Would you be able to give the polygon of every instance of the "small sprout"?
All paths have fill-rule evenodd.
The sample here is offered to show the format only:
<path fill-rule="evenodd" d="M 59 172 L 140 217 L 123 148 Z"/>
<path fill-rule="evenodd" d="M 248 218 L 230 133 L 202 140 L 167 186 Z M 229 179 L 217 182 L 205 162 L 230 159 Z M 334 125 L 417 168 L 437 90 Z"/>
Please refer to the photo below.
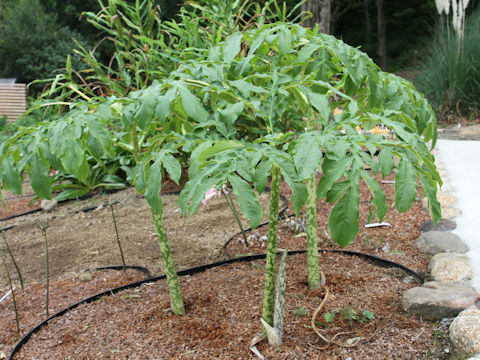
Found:
<path fill-rule="evenodd" d="M 362 313 L 363 316 L 361 320 L 359 321 L 362 323 L 366 321 L 371 320 L 375 317 L 373 312 L 372 312 L 368 310 L 364 310 Z"/>
<path fill-rule="evenodd" d="M 350 321 L 350 322 L 354 320 L 358 320 L 359 318 L 357 311 L 354 310 L 349 308 L 345 308 L 347 309 L 342 310 L 343 315 L 344 315 L 346 320 Z"/>
<path fill-rule="evenodd" d="M 330 323 L 334 321 L 336 314 L 336 313 L 334 310 L 333 312 L 327 313 L 324 314 L 325 321 L 328 323 Z"/>
<path fill-rule="evenodd" d="M 298 308 L 293 311 L 293 314 L 296 316 L 303 317 L 307 315 L 308 311 L 307 309 L 306 309 L 302 306 Z"/>

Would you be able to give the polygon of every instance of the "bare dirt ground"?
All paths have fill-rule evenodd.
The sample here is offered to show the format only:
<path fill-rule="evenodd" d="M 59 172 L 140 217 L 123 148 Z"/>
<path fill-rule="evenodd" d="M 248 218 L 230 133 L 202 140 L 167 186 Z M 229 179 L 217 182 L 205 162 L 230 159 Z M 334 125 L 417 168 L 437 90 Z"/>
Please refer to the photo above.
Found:
<path fill-rule="evenodd" d="M 117 243 L 111 210 L 107 203 L 115 203 L 113 207 L 119 236 L 127 264 L 147 267 L 153 275 L 163 274 L 161 257 L 156 232 L 147 202 L 131 188 L 107 195 L 98 195 L 86 200 L 61 203 L 50 212 L 40 212 L 7 220 L 0 222 L 2 228 L 12 228 L 4 232 L 5 236 L 26 281 L 31 282 L 45 279 L 45 247 L 43 234 L 39 226 L 49 225 L 46 231 L 48 243 L 50 274 L 53 277 L 109 265 L 121 265 L 121 259 Z M 238 225 L 224 198 L 212 199 L 205 207 L 201 207 L 193 216 L 186 218 L 182 217 L 181 210 L 177 204 L 178 194 L 166 194 L 161 196 L 164 203 L 164 222 L 178 270 L 225 259 L 223 245 L 229 237 L 239 231 Z M 0 269 L 1 289 L 5 290 L 7 285 L 4 269 Z M 264 193 L 260 198 L 263 208 L 268 211 L 268 193 Z M 10 273 L 16 278 L 16 273 L 11 266 Z M 248 221 L 243 218 L 243 222 L 248 229 Z M 268 217 L 268 212 L 264 216 L 264 222 Z M 12 196 L 7 194 L 6 199 Z"/>

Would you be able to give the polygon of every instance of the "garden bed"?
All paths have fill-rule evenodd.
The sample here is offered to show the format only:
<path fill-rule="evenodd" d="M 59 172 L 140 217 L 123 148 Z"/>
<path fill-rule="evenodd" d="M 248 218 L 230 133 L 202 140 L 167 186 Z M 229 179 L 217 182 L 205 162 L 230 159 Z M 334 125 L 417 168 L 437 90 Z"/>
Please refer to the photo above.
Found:
<path fill-rule="evenodd" d="M 181 285 L 187 308 L 187 316 L 179 317 L 170 314 L 169 296 L 164 280 L 122 292 L 82 306 L 53 321 L 30 339 L 16 358 L 51 358 L 122 359 L 189 358 L 255 359 L 248 348 L 251 340 L 260 330 L 261 299 L 263 294 L 264 261 L 256 261 L 219 267 L 191 276 L 181 277 Z M 257 347 L 268 359 L 309 358 L 342 359 L 347 357 L 381 359 L 391 357 L 405 359 L 429 358 L 427 354 L 434 346 L 433 325 L 405 314 L 400 307 L 401 293 L 416 283 L 396 268 L 382 268 L 358 258 L 340 254 L 320 253 L 320 268 L 325 274 L 330 294 L 318 318 L 318 326 L 330 338 L 340 332 L 351 332 L 336 338 L 341 343 L 353 338 L 361 339 L 353 348 L 326 344 L 318 338 L 309 324 L 313 312 L 319 305 L 325 294 L 325 290 L 307 291 L 305 262 L 303 255 L 290 256 L 287 267 L 287 303 L 285 327 L 285 343 L 278 349 L 271 348 L 262 341 Z M 84 201 L 63 204 L 49 213 L 38 213 L 6 221 L 4 226 L 15 226 L 5 233 L 28 285 L 25 290 L 16 290 L 23 334 L 33 325 L 45 318 L 42 302 L 45 298 L 44 271 L 44 256 L 41 233 L 35 225 L 48 219 L 51 269 L 54 279 L 50 285 L 52 295 L 63 299 L 57 306 L 52 298 L 52 312 L 90 295 L 127 282 L 121 272 L 112 272 L 112 277 L 119 277 L 114 284 L 95 280 L 79 284 L 78 277 L 85 269 L 120 263 L 110 211 L 104 204 L 105 198 L 97 196 Z M 165 221 L 178 270 L 225 259 L 223 244 L 239 229 L 224 199 L 214 199 L 190 219 L 182 219 L 174 194 L 161 196 L 166 204 Z M 427 260 L 413 246 L 419 227 L 428 217 L 418 201 L 407 213 L 399 214 L 392 208 L 385 219 L 392 227 L 363 229 L 368 213 L 367 190 L 361 187 L 361 231 L 357 239 L 348 249 L 376 255 L 407 266 L 420 273 L 426 272 Z M 127 263 L 145 266 L 157 275 L 162 273 L 160 254 L 149 210 L 143 198 L 129 189 L 108 195 L 108 201 L 117 201 L 115 212 Z M 3 316 L 0 326 L 8 330 L 0 342 L 6 344 L 0 350 L 8 354 L 15 342 L 15 320 L 10 297 L 1 304 Z M 293 249 L 305 248 L 305 237 L 281 225 L 279 235 L 279 247 Z M 226 250 L 231 257 L 266 251 L 259 243 L 244 249 L 235 236 Z M 319 236 L 328 239 L 325 231 L 326 217 L 330 210 L 330 204 L 318 202 Z M 351 310 L 360 315 L 365 310 L 371 311 L 376 318 L 363 322 L 345 320 L 342 315 Z M 393 185 L 385 182 L 383 188 L 391 205 L 393 195 Z M 325 324 L 324 313 L 338 311 L 333 323 Z M 339 248 L 329 240 L 320 247 L 334 249 Z M 262 207 L 268 210 L 268 194 L 262 196 Z M 282 193 L 289 199 L 289 187 L 282 185 Z M 266 227 L 256 229 L 263 236 L 266 232 Z M 84 208 L 96 208 L 88 212 L 76 211 Z M 84 286 L 91 286 L 90 290 L 82 290 Z M 8 290 L 3 282 L 2 291 Z"/>

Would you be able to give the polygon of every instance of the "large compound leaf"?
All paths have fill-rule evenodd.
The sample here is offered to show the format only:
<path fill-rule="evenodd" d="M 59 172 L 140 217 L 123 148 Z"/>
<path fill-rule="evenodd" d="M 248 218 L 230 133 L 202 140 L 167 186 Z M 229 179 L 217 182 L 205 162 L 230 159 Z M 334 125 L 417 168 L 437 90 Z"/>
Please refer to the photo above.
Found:
<path fill-rule="evenodd" d="M 396 170 L 395 181 L 395 203 L 397 210 L 401 213 L 407 211 L 412 205 L 417 193 L 417 184 L 414 169 L 412 165 L 409 161 L 402 157 Z"/>
<path fill-rule="evenodd" d="M 227 176 L 227 177 L 231 184 L 233 189 L 233 191 L 237 198 L 237 201 L 240 207 L 242 212 L 249 220 L 252 228 L 256 228 L 260 223 L 262 216 L 262 209 L 260 204 L 254 192 L 248 183 L 235 174 L 231 174 Z"/>

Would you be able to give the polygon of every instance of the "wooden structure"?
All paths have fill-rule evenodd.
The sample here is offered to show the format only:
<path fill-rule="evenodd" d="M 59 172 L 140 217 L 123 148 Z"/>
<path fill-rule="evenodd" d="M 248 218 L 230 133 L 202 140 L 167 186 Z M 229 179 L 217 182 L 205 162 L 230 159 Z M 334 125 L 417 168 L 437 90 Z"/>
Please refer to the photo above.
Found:
<path fill-rule="evenodd" d="M 6 83 L 0 83 L 0 117 L 7 115 L 7 122 L 12 122 L 16 120 L 20 114 L 25 113 L 26 109 L 26 84 Z"/>

